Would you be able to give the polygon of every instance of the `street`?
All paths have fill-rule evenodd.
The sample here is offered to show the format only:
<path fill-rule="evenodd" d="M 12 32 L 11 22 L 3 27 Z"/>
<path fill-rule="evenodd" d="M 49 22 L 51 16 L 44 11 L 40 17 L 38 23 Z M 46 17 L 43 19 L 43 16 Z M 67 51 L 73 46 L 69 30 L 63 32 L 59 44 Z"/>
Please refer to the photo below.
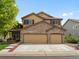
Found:
<path fill-rule="evenodd" d="M 55 56 L 57 57 L 53 56 L 2 56 L 4 57 L 0 57 L 0 59 L 79 59 L 79 56 L 67 56 L 69 57 L 65 56 L 67 57 L 63 56 L 64 57 L 57 56 L 59 57 Z"/>

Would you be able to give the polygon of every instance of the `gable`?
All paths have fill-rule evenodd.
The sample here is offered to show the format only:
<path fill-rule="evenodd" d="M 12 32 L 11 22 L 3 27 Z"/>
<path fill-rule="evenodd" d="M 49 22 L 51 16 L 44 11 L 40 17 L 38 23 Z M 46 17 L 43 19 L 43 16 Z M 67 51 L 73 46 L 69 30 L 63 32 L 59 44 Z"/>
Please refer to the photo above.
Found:
<path fill-rule="evenodd" d="M 79 30 L 79 23 L 77 22 L 75 22 L 70 20 L 62 27 L 68 30 L 66 31 L 69 33 L 76 33 L 77 32 L 78 34 Z"/>
<path fill-rule="evenodd" d="M 53 27 L 48 29 L 47 32 L 50 33 L 63 33 L 68 30 L 66 30 L 66 29 L 61 26 L 55 25 Z"/>
<path fill-rule="evenodd" d="M 43 17 L 45 19 L 52 19 L 54 17 L 52 16 L 51 16 L 43 12 L 41 12 L 36 15 Z"/>
<path fill-rule="evenodd" d="M 72 34 L 78 36 L 79 36 L 79 22 L 74 20 L 68 20 L 63 27 L 68 30 L 67 31 L 65 34 L 67 35 L 68 34 Z"/>
<path fill-rule="evenodd" d="M 52 27 L 52 26 L 47 23 L 43 21 L 39 23 L 26 29 L 24 29 L 28 32 L 37 33 L 46 33 L 46 30 Z"/>
<path fill-rule="evenodd" d="M 22 21 L 27 20 L 27 19 L 34 20 L 34 24 L 35 23 L 39 22 L 43 20 L 44 19 L 34 14 L 30 14 L 32 15 L 26 15 L 28 16 L 24 17 Z"/>

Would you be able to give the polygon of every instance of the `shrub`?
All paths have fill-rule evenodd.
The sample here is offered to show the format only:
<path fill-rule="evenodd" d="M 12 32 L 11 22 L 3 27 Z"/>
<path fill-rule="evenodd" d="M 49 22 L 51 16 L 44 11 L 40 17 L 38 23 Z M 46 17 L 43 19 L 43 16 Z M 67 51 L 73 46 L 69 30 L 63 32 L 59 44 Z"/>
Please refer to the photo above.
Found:
<path fill-rule="evenodd" d="M 2 38 L 1 40 L 0 38 L 0 43 L 3 42 Z"/>
<path fill-rule="evenodd" d="M 1 39 L 0 40 L 0 44 L 9 44 L 7 42 Z"/>
<path fill-rule="evenodd" d="M 78 43 L 79 41 L 79 37 L 69 34 L 65 36 L 65 42 L 70 43 Z"/>

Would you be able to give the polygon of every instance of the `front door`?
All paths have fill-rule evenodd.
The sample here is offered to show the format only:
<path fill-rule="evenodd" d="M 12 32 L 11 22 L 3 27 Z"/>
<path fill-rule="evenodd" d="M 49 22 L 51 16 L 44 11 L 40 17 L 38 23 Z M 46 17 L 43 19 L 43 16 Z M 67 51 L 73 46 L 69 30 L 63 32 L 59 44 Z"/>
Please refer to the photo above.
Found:
<path fill-rule="evenodd" d="M 18 31 L 14 31 L 16 32 L 12 32 L 12 39 L 18 41 L 20 41 L 20 32 Z"/>

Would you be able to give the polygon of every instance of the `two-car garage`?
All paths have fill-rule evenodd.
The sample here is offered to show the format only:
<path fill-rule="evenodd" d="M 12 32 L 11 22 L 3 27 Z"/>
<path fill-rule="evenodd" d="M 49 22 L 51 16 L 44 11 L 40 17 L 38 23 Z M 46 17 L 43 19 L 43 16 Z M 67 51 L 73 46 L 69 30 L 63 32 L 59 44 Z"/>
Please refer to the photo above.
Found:
<path fill-rule="evenodd" d="M 29 44 L 49 44 L 47 43 L 52 44 L 58 44 L 63 43 L 63 39 L 64 37 L 63 36 L 65 35 L 58 33 L 53 33 L 49 34 L 45 33 L 24 33 L 23 36 L 23 42 Z"/>

